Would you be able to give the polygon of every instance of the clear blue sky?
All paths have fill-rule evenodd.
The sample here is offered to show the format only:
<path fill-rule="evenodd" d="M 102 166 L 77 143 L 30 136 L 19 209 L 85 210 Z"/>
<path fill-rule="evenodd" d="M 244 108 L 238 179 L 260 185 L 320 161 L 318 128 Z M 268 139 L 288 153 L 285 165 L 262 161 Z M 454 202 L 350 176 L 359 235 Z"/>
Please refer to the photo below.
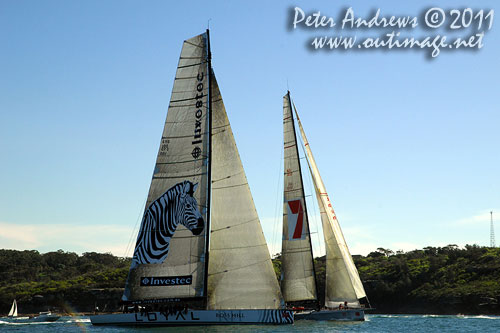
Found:
<path fill-rule="evenodd" d="M 436 6 L 449 10 L 454 8 L 497 9 L 495 1 L 437 1 L 433 2 L 367 1 L 244 1 L 0 1 L 0 248 L 108 252 L 124 255 L 144 205 L 160 139 L 182 41 L 204 31 L 210 19 L 213 64 L 260 218 L 273 252 L 279 252 L 280 226 L 275 226 L 281 211 L 282 96 L 290 89 L 326 185 L 352 253 L 365 254 L 379 247 L 408 250 L 427 246 L 489 244 L 489 211 L 493 209 L 495 221 L 500 220 L 500 134 L 499 85 L 500 29 L 496 21 L 484 37 L 484 47 L 478 51 L 444 51 L 431 61 L 424 51 L 310 51 L 305 45 L 312 37 L 343 34 L 341 30 L 309 29 L 291 30 L 290 9 L 297 5 L 307 13 L 315 11 L 337 18 L 349 5 L 363 18 L 379 7 L 383 16 L 398 15 L 419 16 L 424 9 Z M 445 30 L 431 31 L 418 28 L 405 32 L 411 36 L 454 33 Z M 381 35 L 385 30 L 350 31 L 358 35 Z M 469 36 L 471 29 L 459 31 L 458 35 Z"/>

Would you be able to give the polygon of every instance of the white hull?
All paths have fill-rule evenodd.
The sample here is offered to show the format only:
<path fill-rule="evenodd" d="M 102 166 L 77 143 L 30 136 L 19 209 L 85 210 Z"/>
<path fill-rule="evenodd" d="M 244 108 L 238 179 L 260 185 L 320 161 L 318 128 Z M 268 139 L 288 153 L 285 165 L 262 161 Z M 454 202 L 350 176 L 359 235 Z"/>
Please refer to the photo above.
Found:
<path fill-rule="evenodd" d="M 117 314 L 110 314 L 90 316 L 91 323 L 94 325 L 116 325 L 139 326 L 178 326 L 199 325 L 238 324 L 293 324 L 293 312 L 288 310 L 188 310 L 186 311 L 180 311 L 173 314 L 168 314 L 164 312 L 144 312 Z"/>
<path fill-rule="evenodd" d="M 297 312 L 294 316 L 295 320 L 305 320 L 328 321 L 364 321 L 364 309 L 348 309 L 346 310 L 326 310 L 306 312 Z"/>

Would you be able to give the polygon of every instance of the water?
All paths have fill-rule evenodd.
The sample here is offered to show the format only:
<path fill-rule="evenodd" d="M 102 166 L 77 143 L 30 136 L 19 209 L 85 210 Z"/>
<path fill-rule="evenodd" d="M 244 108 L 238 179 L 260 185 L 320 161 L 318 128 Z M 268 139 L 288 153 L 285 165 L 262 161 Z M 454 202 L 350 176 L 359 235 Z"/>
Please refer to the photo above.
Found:
<path fill-rule="evenodd" d="M 92 326 L 88 317 L 62 317 L 57 322 L 48 323 L 12 324 L 0 321 L 0 332 L 33 333 L 78 332 L 112 333 L 125 332 L 187 332 L 236 332 L 240 333 L 259 332 L 399 332 L 490 332 L 500 332 L 500 316 L 448 316 L 426 315 L 366 315 L 366 321 L 345 323 L 339 322 L 328 322 L 298 321 L 292 326 L 288 325 L 278 326 L 256 326 L 252 325 L 230 326 L 222 326 L 155 328 L 135 328 Z"/>

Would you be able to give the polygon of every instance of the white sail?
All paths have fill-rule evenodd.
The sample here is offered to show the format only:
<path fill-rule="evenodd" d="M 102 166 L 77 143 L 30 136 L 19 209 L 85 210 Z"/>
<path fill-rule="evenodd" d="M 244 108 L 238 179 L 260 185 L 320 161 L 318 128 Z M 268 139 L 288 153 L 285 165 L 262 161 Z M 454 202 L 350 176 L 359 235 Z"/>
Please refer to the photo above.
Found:
<path fill-rule="evenodd" d="M 208 179 L 209 134 L 208 129 L 208 37 L 205 33 L 185 41 L 182 48 L 162 137 L 145 209 L 124 294 L 123 300 L 134 301 L 154 300 L 168 298 L 187 298 L 204 296 L 206 231 L 209 184 Z"/>
<path fill-rule="evenodd" d="M 309 227 L 299 156 L 293 116 L 290 101 L 289 93 L 283 97 L 284 156 L 284 187 L 283 228 L 282 251 L 281 256 L 282 268 L 281 289 L 286 302 L 310 300 L 317 300 L 317 293 Z"/>
<path fill-rule="evenodd" d="M 10 310 L 8 314 L 9 317 L 17 317 L 18 315 L 17 303 L 15 299 L 14 300 Z"/>
<path fill-rule="evenodd" d="M 243 168 L 218 86 L 214 76 L 212 76 L 212 180 L 211 229 L 208 276 L 208 309 L 278 309 L 282 304 L 282 298 L 270 257 L 269 252 Z"/>
<path fill-rule="evenodd" d="M 320 211 L 325 241 L 326 253 L 326 285 L 325 306 L 332 308 L 336 307 L 341 303 L 348 302 L 350 306 L 360 306 L 359 299 L 365 297 L 366 294 L 351 255 L 348 248 L 330 200 L 316 164 L 296 109 L 294 104 L 296 115 L 306 152 L 308 162 L 312 176 Z"/>

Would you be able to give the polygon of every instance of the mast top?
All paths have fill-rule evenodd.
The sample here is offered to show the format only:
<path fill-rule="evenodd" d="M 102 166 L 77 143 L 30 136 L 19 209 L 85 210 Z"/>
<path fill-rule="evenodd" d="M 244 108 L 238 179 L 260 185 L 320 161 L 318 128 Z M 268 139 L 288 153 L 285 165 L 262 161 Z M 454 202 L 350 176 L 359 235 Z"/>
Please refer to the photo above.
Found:
<path fill-rule="evenodd" d="M 207 38 L 207 56 L 209 63 L 210 70 L 211 68 L 211 56 L 210 39 L 210 35 L 208 27 L 206 30 Z"/>

